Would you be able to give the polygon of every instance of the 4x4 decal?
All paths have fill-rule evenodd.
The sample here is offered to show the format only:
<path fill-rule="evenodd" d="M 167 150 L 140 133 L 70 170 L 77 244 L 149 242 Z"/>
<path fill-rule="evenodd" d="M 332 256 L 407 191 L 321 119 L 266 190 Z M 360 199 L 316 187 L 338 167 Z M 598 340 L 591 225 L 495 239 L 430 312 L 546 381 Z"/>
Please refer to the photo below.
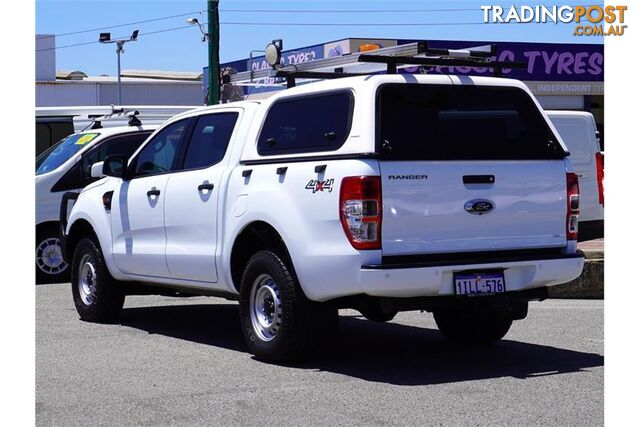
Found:
<path fill-rule="evenodd" d="M 310 190 L 314 193 L 318 192 L 318 191 L 322 192 L 326 191 L 328 192 L 332 192 L 334 183 L 334 179 L 319 180 L 313 179 L 306 184 L 305 189 Z"/>

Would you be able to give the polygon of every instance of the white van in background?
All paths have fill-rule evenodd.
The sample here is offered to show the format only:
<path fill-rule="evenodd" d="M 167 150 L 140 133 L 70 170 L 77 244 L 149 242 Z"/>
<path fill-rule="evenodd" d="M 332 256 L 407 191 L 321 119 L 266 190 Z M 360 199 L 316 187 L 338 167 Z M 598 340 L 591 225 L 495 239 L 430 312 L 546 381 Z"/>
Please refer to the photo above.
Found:
<path fill-rule="evenodd" d="M 116 154 L 130 156 L 159 125 L 142 125 L 112 127 L 88 130 L 84 132 L 74 133 L 63 139 L 37 158 L 35 177 L 36 207 L 36 283 L 57 283 L 67 281 L 69 277 L 68 265 L 62 260 L 59 236 L 59 216 L 61 201 L 64 193 L 68 191 L 78 191 L 98 179 L 91 175 L 91 167 L 94 163 L 102 161 L 106 156 Z"/>
<path fill-rule="evenodd" d="M 573 111 L 547 110 L 546 112 L 570 152 L 570 160 L 579 178 L 580 194 L 580 215 L 578 241 L 581 241 L 604 237 L 604 152 L 601 152 L 599 137 L 594 117 L 591 113 L 582 111 Z"/>
<path fill-rule="evenodd" d="M 36 156 L 40 155 L 60 140 L 75 132 L 80 132 L 91 126 L 107 127 L 120 126 L 126 126 L 133 111 L 138 111 L 137 117 L 142 120 L 148 125 L 159 125 L 172 116 L 199 107 L 197 106 L 111 106 L 76 106 L 54 107 L 37 107 L 35 112 L 36 118 Z"/>

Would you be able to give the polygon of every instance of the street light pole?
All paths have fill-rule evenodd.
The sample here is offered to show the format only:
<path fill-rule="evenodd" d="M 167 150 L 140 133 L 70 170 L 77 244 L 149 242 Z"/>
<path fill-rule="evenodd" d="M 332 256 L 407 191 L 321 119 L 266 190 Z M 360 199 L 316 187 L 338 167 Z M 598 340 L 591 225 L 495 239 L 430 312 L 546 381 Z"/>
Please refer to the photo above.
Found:
<path fill-rule="evenodd" d="M 122 105 L 122 101 L 121 80 L 121 60 L 120 55 L 123 50 L 124 42 L 119 40 L 116 44 L 117 48 L 117 99 L 118 105 Z"/>
<path fill-rule="evenodd" d="M 137 41 L 137 38 L 139 31 L 136 29 L 128 39 L 123 38 L 119 39 L 112 40 L 110 33 L 100 33 L 99 42 L 102 43 L 116 43 L 117 61 L 117 101 L 118 105 L 122 105 L 121 75 L 121 60 L 120 56 L 124 51 L 124 47 L 125 43 L 130 42 Z"/>
<path fill-rule="evenodd" d="M 219 15 L 218 10 L 219 0 L 207 0 L 208 18 L 208 54 L 209 58 L 208 77 L 209 82 L 208 105 L 214 105 L 219 103 L 220 93 L 220 75 L 219 52 Z"/>

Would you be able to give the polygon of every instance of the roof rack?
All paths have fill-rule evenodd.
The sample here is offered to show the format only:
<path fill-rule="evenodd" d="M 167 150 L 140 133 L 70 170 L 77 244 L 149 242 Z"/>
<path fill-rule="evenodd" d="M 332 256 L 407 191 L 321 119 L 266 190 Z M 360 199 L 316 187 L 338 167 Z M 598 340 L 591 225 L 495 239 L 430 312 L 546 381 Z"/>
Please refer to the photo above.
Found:
<path fill-rule="evenodd" d="M 202 107 L 198 105 L 189 106 L 179 105 L 112 105 L 92 106 L 76 106 L 54 107 L 36 107 L 36 117 L 67 117 L 86 118 L 90 115 L 105 115 L 112 114 L 118 110 L 138 110 L 142 116 L 162 116 L 169 117 L 178 113 L 187 111 L 191 109 Z"/>
<path fill-rule="evenodd" d="M 495 77 L 502 76 L 504 69 L 522 69 L 527 67 L 525 62 L 501 61 L 494 59 L 497 53 L 497 49 L 495 44 L 459 49 L 430 48 L 428 41 L 420 41 L 412 43 L 369 51 L 311 61 L 305 63 L 284 65 L 276 68 L 242 72 L 224 76 L 223 83 L 229 83 L 237 85 L 255 85 L 255 80 L 270 78 L 283 78 L 289 88 L 296 85 L 296 79 L 329 79 L 372 74 L 383 72 L 394 75 L 399 69 L 418 66 L 460 66 L 493 68 Z"/>
<path fill-rule="evenodd" d="M 89 129 L 99 129 L 103 127 L 102 122 L 106 120 L 121 120 L 128 117 L 128 126 L 139 126 L 143 125 L 138 116 L 141 113 L 137 110 L 128 110 L 123 107 L 119 108 L 115 108 L 113 105 L 111 106 L 112 112 L 107 114 L 88 114 L 87 118 L 92 122 L 81 131 Z"/>

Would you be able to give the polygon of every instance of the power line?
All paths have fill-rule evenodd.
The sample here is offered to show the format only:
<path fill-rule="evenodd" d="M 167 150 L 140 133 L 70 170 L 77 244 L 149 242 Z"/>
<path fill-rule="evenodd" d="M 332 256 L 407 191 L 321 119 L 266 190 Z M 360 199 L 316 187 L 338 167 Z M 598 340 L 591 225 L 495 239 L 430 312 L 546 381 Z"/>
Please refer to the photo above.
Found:
<path fill-rule="evenodd" d="M 97 43 L 96 41 L 91 41 L 89 42 L 77 43 L 73 44 L 58 46 L 50 48 L 48 48 L 36 49 L 35 52 L 39 52 L 53 50 L 61 49 L 71 47 L 86 45 Z"/>
<path fill-rule="evenodd" d="M 110 26 L 81 30 L 53 35 L 51 36 L 37 37 L 39 38 L 60 37 L 98 31 L 115 28 L 119 28 L 134 25 L 146 23 L 153 22 L 175 18 L 182 17 L 195 14 L 204 12 L 207 10 L 200 10 L 202 11 L 197 11 L 180 14 L 161 17 L 145 20 L 114 25 Z"/>
<path fill-rule="evenodd" d="M 450 9 L 390 9 L 384 10 L 380 9 L 366 10 L 275 10 L 253 9 L 221 9 L 220 12 L 231 12 L 235 13 L 239 12 L 252 13 L 406 13 L 429 12 L 467 11 L 480 11 L 480 8 L 454 8 Z"/>
<path fill-rule="evenodd" d="M 479 9 L 416 9 L 394 10 L 288 10 L 240 9 L 221 9 L 221 12 L 240 13 L 238 12 L 247 13 L 392 13 L 396 12 L 400 13 L 429 12 L 460 11 L 476 11 Z M 125 23 L 102 27 L 80 30 L 48 36 L 39 37 L 39 38 L 60 37 L 117 28 L 153 22 L 187 16 L 206 12 L 206 10 L 200 10 L 198 11 L 188 12 L 180 14 L 166 16 L 139 21 Z"/>
<path fill-rule="evenodd" d="M 318 9 L 312 10 L 290 9 L 221 9 L 220 12 L 237 13 L 265 13 L 269 14 L 274 13 L 327 13 L 331 14 L 348 13 L 413 13 L 436 12 L 453 12 L 478 11 L 481 9 L 475 8 L 439 8 L 435 9 L 384 9 L 344 10 L 322 10 Z M 200 10 L 189 12 L 144 20 L 88 29 L 80 30 L 48 36 L 43 36 L 38 38 L 61 37 L 116 28 L 120 28 L 128 26 L 160 21 L 170 19 L 182 17 L 205 12 L 207 10 Z M 236 25 L 250 25 L 245 23 L 239 23 Z M 225 23 L 228 25 L 234 25 L 234 23 Z M 292 25 L 304 25 L 302 24 L 289 24 Z M 586 7 L 593 5 L 582 5 Z M 267 24 L 271 26 L 276 24 Z"/>
<path fill-rule="evenodd" d="M 480 11 L 480 8 L 440 8 L 436 9 L 373 9 L 337 10 L 313 10 L 291 9 L 273 9 L 269 10 L 261 9 L 220 9 L 221 12 L 225 12 L 238 13 L 242 12 L 247 13 L 410 13 L 433 12 L 447 12 L 470 11 Z M 568 6 L 582 6 L 586 7 L 593 6 L 601 6 L 601 4 L 595 5 L 594 4 L 584 5 L 576 4 Z"/>
<path fill-rule="evenodd" d="M 190 25 L 185 25 L 183 26 L 170 28 L 159 30 L 147 32 L 140 32 L 138 37 L 168 32 L 180 30 L 193 27 Z M 65 45 L 49 48 L 37 49 L 36 52 L 60 49 L 79 46 L 99 43 L 99 41 L 94 41 L 84 42 L 78 43 Z M 115 37 L 114 39 L 119 38 L 124 38 L 129 36 L 123 36 L 119 37 Z"/>
<path fill-rule="evenodd" d="M 304 23 L 278 22 L 280 23 L 272 22 L 221 22 L 220 25 L 243 25 L 266 26 L 271 26 L 275 25 L 280 26 L 352 26 L 429 26 L 446 26 L 469 25 L 479 25 L 494 24 L 492 23 L 477 22 L 467 23 L 314 23 L 310 22 Z"/>
<path fill-rule="evenodd" d="M 429 23 L 335 23 L 320 23 L 308 22 L 304 23 L 298 22 L 220 22 L 220 25 L 257 26 L 311 26 L 340 27 L 344 26 L 353 27 L 392 27 L 415 26 L 460 26 L 483 25 L 492 25 L 498 23 L 488 22 L 489 23 L 479 22 Z M 180 30 L 193 27 L 190 24 L 184 26 L 176 27 L 146 32 L 140 32 L 138 37 Z M 98 43 L 100 41 L 90 41 L 65 45 L 49 48 L 37 49 L 36 52 L 61 49 Z M 511 22 L 507 24 L 519 24 L 516 22 Z"/>

